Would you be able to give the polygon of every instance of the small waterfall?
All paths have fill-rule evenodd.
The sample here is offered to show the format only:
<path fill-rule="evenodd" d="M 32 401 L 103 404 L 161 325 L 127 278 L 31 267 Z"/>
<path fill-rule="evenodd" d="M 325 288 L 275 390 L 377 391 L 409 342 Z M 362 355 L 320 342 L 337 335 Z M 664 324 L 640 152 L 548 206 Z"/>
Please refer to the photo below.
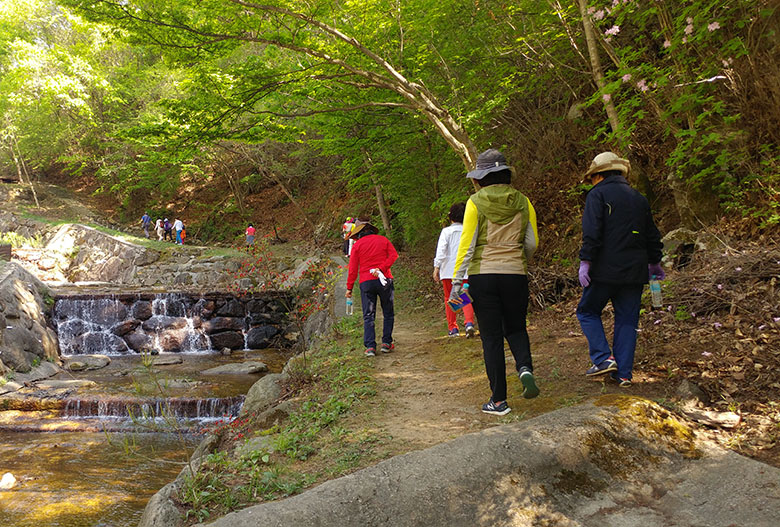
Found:
<path fill-rule="evenodd" d="M 61 412 L 62 417 L 75 418 L 116 418 L 125 419 L 132 418 L 137 419 L 160 418 L 191 419 L 202 419 L 237 416 L 244 401 L 244 396 L 202 399 L 198 398 L 175 398 L 135 399 L 111 399 L 107 400 L 87 399 L 65 399 Z"/>
<path fill-rule="evenodd" d="M 121 293 L 113 295 L 85 295 L 61 296 L 56 299 L 53 314 L 62 353 L 66 355 L 95 354 L 116 355 L 153 352 L 165 353 L 169 352 L 200 353 L 229 349 L 262 349 L 272 344 L 272 340 L 279 332 L 279 325 L 286 323 L 285 316 L 272 298 L 260 296 L 238 298 L 233 295 L 172 293 Z"/>
<path fill-rule="evenodd" d="M 74 300 L 60 300 L 55 305 L 54 316 L 61 352 L 66 355 L 103 353 L 104 354 L 122 354 L 130 352 L 130 348 L 122 338 L 111 331 L 114 325 L 127 317 L 127 307 L 114 296 Z"/>
<path fill-rule="evenodd" d="M 54 318 L 62 355 L 95 354 L 117 355 L 155 351 L 195 353 L 212 351 L 211 340 L 200 327 L 200 318 L 193 314 L 193 302 L 191 298 L 181 294 L 156 294 L 150 301 L 141 299 L 132 302 L 112 296 L 85 298 L 59 298 L 55 304 Z"/>

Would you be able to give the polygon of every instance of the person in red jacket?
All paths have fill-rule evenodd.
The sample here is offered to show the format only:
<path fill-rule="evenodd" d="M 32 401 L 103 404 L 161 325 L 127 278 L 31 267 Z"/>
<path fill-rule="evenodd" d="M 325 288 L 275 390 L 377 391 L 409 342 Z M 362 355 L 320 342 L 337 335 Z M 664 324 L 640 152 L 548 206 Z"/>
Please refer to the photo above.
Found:
<path fill-rule="evenodd" d="M 375 321 L 377 297 L 381 303 L 383 315 L 383 330 L 381 352 L 388 353 L 394 349 L 392 334 L 394 322 L 394 289 L 391 271 L 391 267 L 398 257 L 397 251 L 387 238 L 378 234 L 378 229 L 366 221 L 357 220 L 349 238 L 356 240 L 352 248 L 349 262 L 346 297 L 351 298 L 355 281 L 359 277 L 364 326 L 364 337 L 365 355 L 369 357 L 375 356 L 376 350 Z"/>

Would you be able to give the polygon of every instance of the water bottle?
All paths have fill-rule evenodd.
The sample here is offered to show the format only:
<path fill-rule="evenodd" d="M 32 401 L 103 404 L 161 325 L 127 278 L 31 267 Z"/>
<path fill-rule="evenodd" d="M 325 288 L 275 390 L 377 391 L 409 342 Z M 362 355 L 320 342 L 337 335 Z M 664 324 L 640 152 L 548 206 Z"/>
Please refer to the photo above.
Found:
<path fill-rule="evenodd" d="M 353 313 L 353 301 L 351 297 L 346 299 L 346 315 L 352 315 Z"/>
<path fill-rule="evenodd" d="M 651 296 L 651 300 L 653 308 L 661 308 L 663 303 L 660 281 L 656 279 L 656 275 L 653 275 L 649 283 L 650 290 Z"/>

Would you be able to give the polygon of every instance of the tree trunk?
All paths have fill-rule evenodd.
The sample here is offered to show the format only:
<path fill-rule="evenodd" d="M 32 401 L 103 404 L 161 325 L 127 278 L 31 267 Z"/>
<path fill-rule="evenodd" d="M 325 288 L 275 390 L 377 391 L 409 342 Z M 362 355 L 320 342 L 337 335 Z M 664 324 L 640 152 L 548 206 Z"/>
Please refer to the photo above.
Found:
<path fill-rule="evenodd" d="M 22 157 L 21 151 L 18 146 L 18 141 L 14 134 L 12 139 L 14 144 L 9 144 L 12 157 L 16 166 L 19 179 L 21 183 L 24 183 L 23 174 L 27 176 L 27 182 L 33 195 L 36 206 L 36 208 L 40 208 L 40 206 L 35 188 L 32 180 Z M 16 150 L 15 152 L 14 146 Z"/>
<path fill-rule="evenodd" d="M 578 4 L 582 19 L 584 33 L 586 40 L 592 75 L 597 88 L 602 92 L 606 86 L 605 82 L 592 20 L 587 12 L 587 0 L 578 0 Z M 610 98 L 601 97 L 602 99 L 609 122 L 612 129 L 619 142 L 622 142 L 620 138 L 620 124 L 618 115 L 615 107 Z"/>
<path fill-rule="evenodd" d="M 374 184 L 377 202 L 380 214 L 385 232 L 388 236 L 391 234 L 391 226 L 389 216 L 386 209 L 382 189 L 380 183 L 379 185 L 373 177 Z"/>

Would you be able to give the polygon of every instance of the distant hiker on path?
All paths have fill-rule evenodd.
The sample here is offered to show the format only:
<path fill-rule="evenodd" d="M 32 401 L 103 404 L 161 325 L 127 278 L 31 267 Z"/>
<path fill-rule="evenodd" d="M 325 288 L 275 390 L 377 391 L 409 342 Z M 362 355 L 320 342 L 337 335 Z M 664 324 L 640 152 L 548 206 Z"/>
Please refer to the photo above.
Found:
<path fill-rule="evenodd" d="M 176 233 L 176 243 L 181 245 L 183 242 L 181 235 L 184 228 L 183 222 L 179 219 L 178 218 L 174 220 L 173 227 Z"/>
<path fill-rule="evenodd" d="M 448 325 L 448 336 L 455 337 L 459 335 L 459 329 L 457 323 L 457 314 L 450 306 L 448 302 L 452 287 L 452 281 L 459 243 L 463 227 L 463 220 L 466 204 L 462 202 L 451 206 L 448 216 L 451 224 L 443 229 L 440 234 L 434 261 L 433 280 L 442 282 L 445 302 L 445 313 Z M 472 304 L 467 304 L 460 309 L 463 313 L 465 321 L 465 330 L 467 338 L 473 337 L 475 333 L 474 322 L 474 313 Z M 464 276 L 463 285 L 467 283 L 466 275 Z"/>
<path fill-rule="evenodd" d="M 164 240 L 168 240 L 173 241 L 172 232 L 172 224 L 169 222 L 168 218 L 165 218 L 163 223 L 164 235 Z"/>
<path fill-rule="evenodd" d="M 155 231 L 158 237 L 158 241 L 162 241 L 164 236 L 164 232 L 163 223 L 162 219 L 158 218 L 155 223 Z"/>
<path fill-rule="evenodd" d="M 368 357 L 375 357 L 376 349 L 375 322 L 377 297 L 381 303 L 383 316 L 383 329 L 381 351 L 387 354 L 394 349 L 392 334 L 394 323 L 394 289 L 391 267 L 398 257 L 397 251 L 387 238 L 378 234 L 378 229 L 366 221 L 357 220 L 350 236 L 355 240 L 349 262 L 346 297 L 351 298 L 354 284 L 359 275 L 359 279 L 364 326 L 363 336 L 365 349 L 364 354 Z"/>
<path fill-rule="evenodd" d="M 584 182 L 594 185 L 587 195 L 582 220 L 582 244 L 580 252 L 579 280 L 584 290 L 576 312 L 583 333 L 588 341 L 591 366 L 586 372 L 586 376 L 597 376 L 609 373 L 623 388 L 631 385 L 642 291 L 649 278 L 654 275 L 661 281 L 666 276 L 660 264 L 663 246 L 660 234 L 653 220 L 649 204 L 646 198 L 629 186 L 626 177 L 630 170 L 630 162 L 609 151 L 596 155 L 584 177 Z M 612 351 L 607 341 L 601 318 L 602 311 L 610 299 L 614 310 L 614 330 Z"/>
<path fill-rule="evenodd" d="M 249 223 L 247 228 L 245 232 L 246 240 L 245 242 L 246 246 L 250 246 L 254 244 L 255 238 L 255 228 L 254 228 L 252 223 Z"/>
<path fill-rule="evenodd" d="M 147 239 L 150 237 L 149 233 L 149 229 L 152 221 L 150 216 L 145 212 L 141 219 L 142 224 L 145 236 Z"/>
<path fill-rule="evenodd" d="M 527 265 L 538 245 L 538 235 L 535 210 L 526 196 L 511 186 L 512 171 L 502 153 L 495 149 L 489 149 L 478 156 L 475 169 L 468 173 L 467 177 L 475 180 L 479 189 L 467 202 L 450 297 L 450 302 L 459 303 L 465 277 L 468 273 L 474 309 L 479 324 L 484 360 L 492 394 L 490 400 L 481 407 L 483 412 L 495 415 L 504 415 L 512 411 L 506 402 L 507 391 L 504 340 L 508 341 L 523 388 L 522 397 L 533 398 L 540 394 L 534 378 L 530 345 L 526 324 L 529 295 L 527 275 Z"/>
<path fill-rule="evenodd" d="M 343 252 L 345 256 L 349 257 L 354 240 L 350 238 L 350 235 L 355 226 L 355 218 L 351 217 L 347 217 L 345 222 L 342 226 L 343 248 Z"/>

